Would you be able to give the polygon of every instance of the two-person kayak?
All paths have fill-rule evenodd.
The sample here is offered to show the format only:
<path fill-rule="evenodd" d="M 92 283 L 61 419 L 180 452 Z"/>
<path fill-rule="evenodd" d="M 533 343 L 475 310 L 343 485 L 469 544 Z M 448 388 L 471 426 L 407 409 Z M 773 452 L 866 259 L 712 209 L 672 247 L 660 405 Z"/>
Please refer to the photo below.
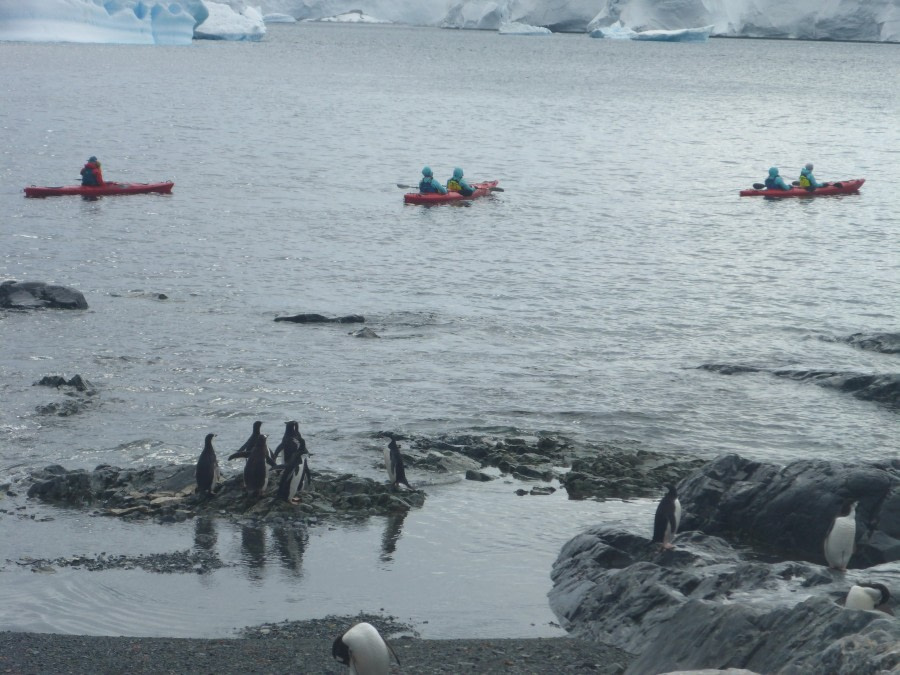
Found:
<path fill-rule="evenodd" d="M 865 182 L 864 178 L 828 182 L 825 186 L 812 189 L 794 186 L 789 190 L 758 188 L 759 184 L 754 184 L 754 189 L 740 190 L 740 196 L 761 196 L 773 198 L 796 197 L 813 197 L 856 193 Z"/>
<path fill-rule="evenodd" d="M 54 196 L 63 196 L 78 195 L 91 197 L 104 196 L 155 193 L 170 194 L 174 185 L 172 181 L 151 183 L 136 183 L 106 182 L 102 185 L 94 186 L 86 186 L 80 185 L 49 187 L 33 186 L 24 188 L 26 197 L 39 198 Z"/>
<path fill-rule="evenodd" d="M 404 203 L 409 204 L 432 205 L 472 200 L 481 197 L 489 195 L 496 189 L 496 191 L 502 191 L 497 186 L 498 180 L 484 182 L 473 183 L 474 193 L 468 196 L 463 196 L 461 193 L 449 191 L 445 194 L 435 193 L 406 193 L 404 196 Z"/>

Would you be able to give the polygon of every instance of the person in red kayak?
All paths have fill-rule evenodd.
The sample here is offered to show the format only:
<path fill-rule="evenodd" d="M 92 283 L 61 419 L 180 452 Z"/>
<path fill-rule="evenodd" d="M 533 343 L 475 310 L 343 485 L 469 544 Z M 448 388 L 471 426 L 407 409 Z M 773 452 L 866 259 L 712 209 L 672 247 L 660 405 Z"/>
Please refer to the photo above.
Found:
<path fill-rule="evenodd" d="M 447 190 L 453 192 L 458 192 L 464 196 L 468 197 L 474 193 L 474 189 L 463 178 L 463 170 L 460 168 L 455 168 L 452 177 L 447 182 Z"/>
<path fill-rule="evenodd" d="M 102 175 L 101 165 L 96 156 L 91 156 L 80 172 L 82 177 L 82 186 L 102 186 L 105 182 Z"/>
<path fill-rule="evenodd" d="M 812 172 L 814 167 L 813 163 L 807 163 L 801 171 L 801 174 L 799 178 L 799 186 L 811 190 L 821 187 L 826 187 L 828 183 L 818 183 Z"/>
<path fill-rule="evenodd" d="M 766 189 L 771 190 L 782 190 L 786 191 L 791 189 L 780 175 L 777 167 L 771 167 L 768 172 L 768 176 L 764 182 Z"/>
<path fill-rule="evenodd" d="M 419 184 L 419 192 L 424 194 L 431 193 L 447 194 L 447 189 L 434 178 L 432 170 L 429 166 L 425 166 L 422 170 L 423 177 Z"/>

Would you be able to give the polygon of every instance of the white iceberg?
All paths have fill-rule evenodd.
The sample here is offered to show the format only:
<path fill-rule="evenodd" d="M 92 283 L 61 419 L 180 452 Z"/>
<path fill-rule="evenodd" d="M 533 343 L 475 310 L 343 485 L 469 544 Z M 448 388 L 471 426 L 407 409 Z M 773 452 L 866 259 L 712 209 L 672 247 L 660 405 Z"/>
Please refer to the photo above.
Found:
<path fill-rule="evenodd" d="M 498 30 L 499 34 L 504 35 L 548 35 L 553 34 L 551 30 L 545 27 L 528 25 L 518 22 L 502 22 Z"/>
<path fill-rule="evenodd" d="M 261 11 L 255 7 L 244 7 L 239 10 L 235 10 L 229 5 L 216 2 L 204 1 L 209 13 L 208 18 L 194 30 L 194 37 L 201 39 L 207 39 L 241 41 L 259 41 L 264 37 L 266 30 Z"/>
<path fill-rule="evenodd" d="M 329 22 L 350 23 L 366 23 L 377 24 L 392 23 L 391 21 L 377 18 L 363 13 L 361 10 L 352 10 L 348 12 L 333 16 L 325 17 L 318 19 L 308 19 L 307 21 Z"/>
<path fill-rule="evenodd" d="M 292 16 L 287 14 L 279 13 L 271 13 L 263 15 L 263 20 L 266 24 L 273 23 L 296 23 L 296 19 Z"/>
<path fill-rule="evenodd" d="M 5 41 L 185 45 L 191 43 L 196 17 L 179 2 L 165 3 L 136 1 L 102 2 L 95 0 L 0 0 L 0 40 Z"/>
<path fill-rule="evenodd" d="M 593 29 L 589 34 L 591 38 L 622 39 L 644 41 L 687 42 L 707 42 L 713 27 L 711 25 L 702 27 L 671 30 L 658 30 L 636 31 L 624 26 L 620 20 L 612 25 Z"/>

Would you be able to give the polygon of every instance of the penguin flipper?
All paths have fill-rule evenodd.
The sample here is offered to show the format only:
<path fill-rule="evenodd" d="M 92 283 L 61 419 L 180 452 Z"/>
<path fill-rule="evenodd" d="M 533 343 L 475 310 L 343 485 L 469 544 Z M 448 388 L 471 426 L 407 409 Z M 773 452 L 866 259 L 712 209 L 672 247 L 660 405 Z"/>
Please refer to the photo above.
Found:
<path fill-rule="evenodd" d="M 227 458 L 229 461 L 240 458 L 249 458 L 250 453 L 246 451 L 239 450 L 234 453 Z"/>

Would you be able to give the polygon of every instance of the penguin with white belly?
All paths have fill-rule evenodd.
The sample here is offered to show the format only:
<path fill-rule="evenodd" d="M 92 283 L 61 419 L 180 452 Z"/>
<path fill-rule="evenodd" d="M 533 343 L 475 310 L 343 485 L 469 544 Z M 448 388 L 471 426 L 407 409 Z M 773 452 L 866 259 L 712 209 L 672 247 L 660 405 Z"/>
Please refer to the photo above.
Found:
<path fill-rule="evenodd" d="M 856 511 L 857 501 L 850 499 L 845 499 L 838 514 L 834 519 L 826 535 L 824 542 L 824 555 L 829 567 L 841 571 L 846 571 L 849 561 L 855 550 L 856 520 Z"/>
<path fill-rule="evenodd" d="M 388 476 L 392 488 L 396 488 L 401 484 L 405 485 L 408 489 L 413 489 L 406 478 L 404 462 L 398 445 L 392 437 L 389 443 L 388 447 L 384 449 L 385 466 Z"/>
<path fill-rule="evenodd" d="M 845 600 L 844 606 L 848 609 L 869 610 L 874 610 L 878 609 L 887 613 L 891 613 L 887 605 L 890 600 L 891 596 L 887 587 L 883 584 L 875 582 L 876 583 L 862 583 L 852 586 L 849 591 Z"/>
<path fill-rule="evenodd" d="M 296 503 L 299 499 L 300 493 L 308 490 L 311 484 L 311 475 L 307 460 L 308 454 L 302 454 L 294 457 L 291 464 L 286 466 L 281 476 L 277 492 L 279 498 L 291 503 Z"/>
<path fill-rule="evenodd" d="M 356 624 L 340 636 L 334 640 L 332 651 L 333 658 L 345 665 L 349 666 L 350 675 L 388 675 L 390 671 L 390 665 L 391 655 L 400 666 L 399 658 L 390 646 L 372 625 L 365 622 Z"/>

